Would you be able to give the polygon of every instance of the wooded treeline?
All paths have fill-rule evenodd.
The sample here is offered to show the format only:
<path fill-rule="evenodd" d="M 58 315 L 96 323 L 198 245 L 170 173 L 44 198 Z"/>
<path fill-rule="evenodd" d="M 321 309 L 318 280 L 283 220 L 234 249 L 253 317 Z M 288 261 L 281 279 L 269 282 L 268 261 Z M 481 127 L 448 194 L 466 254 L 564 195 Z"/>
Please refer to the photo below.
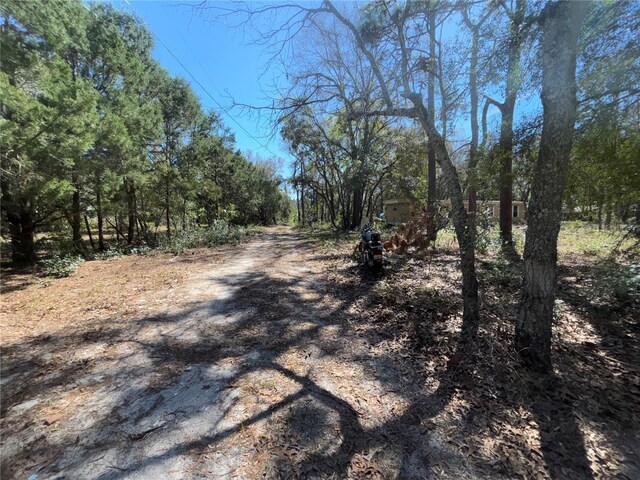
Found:
<path fill-rule="evenodd" d="M 515 335 L 518 352 L 537 368 L 549 370 L 558 230 L 564 215 L 593 220 L 594 212 L 609 225 L 613 216 L 620 222 L 640 220 L 640 102 L 640 47 L 637 36 L 640 6 L 637 2 L 505 1 L 372 1 L 365 4 L 338 4 L 325 0 L 316 4 L 238 5 L 232 15 L 245 18 L 241 25 L 253 27 L 258 37 L 286 67 L 289 90 L 273 103 L 278 123 L 295 159 L 293 179 L 301 222 L 320 218 L 343 228 L 357 227 L 363 217 L 380 212 L 382 199 L 400 196 L 426 201 L 426 228 L 429 239 L 436 235 L 435 201 L 446 198 L 451 200 L 451 219 L 460 249 L 463 307 L 462 345 L 476 334 L 480 315 L 475 256 L 478 222 L 478 200 L 500 198 L 500 242 L 507 257 L 514 259 L 512 204 L 514 196 L 528 205 L 522 300 Z"/>
<path fill-rule="evenodd" d="M 371 2 L 359 9 L 345 7 L 337 11 L 354 26 L 359 39 L 341 22 L 331 18 L 329 9 L 281 9 L 288 26 L 309 23 L 295 38 L 286 38 L 291 32 L 258 32 L 296 44 L 296 52 L 287 61 L 290 93 L 277 104 L 283 136 L 295 157 L 292 181 L 296 191 L 300 221 L 321 220 L 346 229 L 358 226 L 361 218 L 381 213 L 383 199 L 402 197 L 425 203 L 429 194 L 428 139 L 421 138 L 414 111 L 396 112 L 406 119 L 380 117 L 384 93 L 359 43 L 368 48 L 390 88 L 402 89 L 402 51 L 384 53 L 384 49 L 398 44 L 397 22 L 402 22 L 411 37 L 404 38 L 408 77 L 425 87 L 425 103 L 433 103 L 435 122 L 461 178 L 465 198 L 475 204 L 478 199 L 501 199 L 500 230 L 505 246 L 512 246 L 512 200 L 530 202 L 533 171 L 542 132 L 542 111 L 529 106 L 541 90 L 541 3 L 522 0 L 510 2 L 408 2 Z M 599 222 L 601 227 L 609 227 L 613 218 L 625 223 L 638 214 L 640 179 L 636 171 L 639 161 L 638 46 L 632 36 L 637 25 L 638 5 L 633 2 L 607 2 L 593 6 L 582 31 L 577 53 L 578 122 L 564 203 L 566 217 Z M 432 200 L 448 198 L 441 170 L 435 165 Z M 379 145 L 385 153 L 380 155 L 374 145 Z M 515 106 L 524 105 L 517 116 Z"/>
<path fill-rule="evenodd" d="M 2 51 L 0 81 L 2 152 L 2 229 L 10 238 L 14 262 L 33 262 L 36 252 L 35 233 L 56 231 L 70 240 L 70 249 L 83 252 L 86 248 L 82 237 L 88 233 L 94 250 L 106 249 L 108 229 L 119 243 L 155 246 L 178 230 L 187 230 L 219 220 L 240 224 L 269 224 L 288 216 L 289 200 L 280 187 L 282 183 L 269 161 L 251 161 L 234 147 L 234 137 L 215 111 L 206 111 L 186 81 L 172 76 L 152 58 L 153 37 L 136 16 L 106 4 L 84 4 L 79 0 L 56 0 L 45 2 L 4 1 L 0 6 Z"/>

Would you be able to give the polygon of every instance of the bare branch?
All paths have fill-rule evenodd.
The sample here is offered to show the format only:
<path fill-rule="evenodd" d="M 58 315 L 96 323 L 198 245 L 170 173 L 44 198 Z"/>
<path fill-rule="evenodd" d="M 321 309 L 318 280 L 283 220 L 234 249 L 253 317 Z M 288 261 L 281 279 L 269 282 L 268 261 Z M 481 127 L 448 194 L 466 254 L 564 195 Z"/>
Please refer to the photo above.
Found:
<path fill-rule="evenodd" d="M 498 108 L 502 113 L 505 107 L 505 104 L 497 101 L 497 100 L 494 99 L 485 94 L 484 97 L 486 98 L 487 102 L 487 104 L 492 104 Z"/>

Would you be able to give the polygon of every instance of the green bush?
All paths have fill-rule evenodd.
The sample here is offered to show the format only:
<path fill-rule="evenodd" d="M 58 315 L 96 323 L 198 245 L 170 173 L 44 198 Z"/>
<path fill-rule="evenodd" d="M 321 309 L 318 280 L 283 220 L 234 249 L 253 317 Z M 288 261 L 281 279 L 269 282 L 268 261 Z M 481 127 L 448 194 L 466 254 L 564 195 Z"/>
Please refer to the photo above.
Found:
<path fill-rule="evenodd" d="M 251 232 L 245 227 L 232 225 L 223 220 L 216 220 L 213 224 L 207 227 L 191 230 L 176 232 L 170 239 L 165 241 L 164 249 L 175 254 L 182 254 L 187 248 L 208 247 L 224 244 L 237 244 L 244 240 L 246 236 Z"/>
<path fill-rule="evenodd" d="M 596 268 L 596 285 L 600 291 L 606 294 L 617 302 L 624 304 L 635 303 L 640 303 L 640 264 L 632 264 L 628 265 L 619 263 L 612 259 L 608 259 L 598 264 Z"/>
<path fill-rule="evenodd" d="M 66 277 L 73 273 L 84 260 L 81 256 L 66 255 L 64 256 L 58 256 L 48 259 L 43 260 L 40 262 L 44 269 L 44 272 L 46 276 L 61 278 Z"/>
<path fill-rule="evenodd" d="M 110 246 L 109 248 L 103 251 L 96 254 L 95 258 L 102 260 L 119 257 L 123 254 L 122 250 L 116 247 Z"/>
<path fill-rule="evenodd" d="M 146 245 L 139 246 L 111 246 L 105 250 L 101 252 L 96 253 L 93 257 L 99 260 L 104 260 L 112 258 L 116 258 L 120 257 L 124 255 L 146 255 L 152 253 L 153 249 Z"/>

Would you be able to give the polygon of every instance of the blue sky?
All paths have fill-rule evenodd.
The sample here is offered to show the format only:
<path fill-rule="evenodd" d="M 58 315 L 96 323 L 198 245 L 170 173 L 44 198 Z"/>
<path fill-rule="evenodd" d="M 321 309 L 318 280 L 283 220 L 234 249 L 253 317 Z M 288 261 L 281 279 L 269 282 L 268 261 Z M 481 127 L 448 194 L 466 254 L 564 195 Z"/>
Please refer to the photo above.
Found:
<path fill-rule="evenodd" d="M 268 105 L 270 101 L 265 91 L 279 76 L 275 69 L 264 69 L 270 56 L 262 46 L 251 44 L 252 38 L 244 37 L 241 30 L 230 28 L 212 14 L 193 8 L 201 1 L 179 0 L 111 0 L 114 5 L 139 16 L 155 36 L 154 56 L 171 74 L 184 77 L 192 86 L 206 108 L 213 108 L 221 114 L 225 124 L 234 132 L 238 148 L 245 152 L 250 150 L 261 157 L 281 157 L 280 174 L 290 176 L 290 165 L 292 158 L 279 136 L 272 131 L 265 114 L 235 106 L 233 102 L 255 106 Z M 517 103 L 516 118 L 539 108 L 540 102 L 537 93 L 527 98 L 525 91 Z M 470 127 L 467 119 L 457 123 L 454 135 L 459 137 L 458 141 L 468 141 Z M 495 127 L 500 117 L 496 108 L 490 108 L 489 123 Z M 455 25 L 448 33 L 455 36 Z M 230 6 L 222 3 L 216 1 L 217 5 Z"/>
<path fill-rule="evenodd" d="M 233 106 L 234 102 L 256 106 L 269 104 L 261 86 L 271 83 L 274 73 L 264 68 L 268 58 L 262 47 L 250 44 L 250 38 L 243 38 L 242 32 L 232 29 L 196 10 L 186 1 L 172 1 L 112 0 L 115 7 L 137 14 L 156 37 L 153 55 L 171 74 L 184 77 L 192 86 L 206 108 L 213 108 L 221 114 L 224 122 L 235 134 L 237 145 L 242 151 L 250 150 L 262 157 L 278 156 L 284 160 L 280 173 L 287 174 L 287 165 L 291 158 L 279 137 L 273 134 L 263 113 L 260 119 L 257 113 Z M 205 88 L 199 86 L 172 55 L 172 53 Z M 209 94 L 223 107 L 216 104 Z"/>

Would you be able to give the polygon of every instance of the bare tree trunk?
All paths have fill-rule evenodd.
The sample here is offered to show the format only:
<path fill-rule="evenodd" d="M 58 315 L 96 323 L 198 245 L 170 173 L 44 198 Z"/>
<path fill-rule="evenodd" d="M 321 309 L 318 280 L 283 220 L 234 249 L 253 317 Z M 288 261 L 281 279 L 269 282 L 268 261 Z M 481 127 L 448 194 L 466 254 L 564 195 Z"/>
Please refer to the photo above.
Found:
<path fill-rule="evenodd" d="M 500 173 L 499 181 L 500 187 L 499 199 L 500 203 L 499 211 L 500 209 L 499 221 L 501 241 L 503 250 L 512 254 L 513 246 L 513 236 L 512 232 L 513 220 L 512 216 L 513 194 L 513 178 L 512 174 L 513 152 L 513 117 L 515 105 L 515 91 L 505 102 L 505 106 L 502 114 L 501 131 L 499 143 Z"/>
<path fill-rule="evenodd" d="M 170 204 L 170 191 L 169 180 L 168 178 L 165 187 L 165 205 L 166 215 L 167 235 L 167 239 L 170 239 L 171 235 L 171 227 Z"/>
<path fill-rule="evenodd" d="M 102 198 L 102 183 L 100 175 L 97 171 L 96 173 L 96 213 L 97 217 L 98 237 L 98 248 L 100 252 L 105 250 L 104 238 L 103 225 Z"/>
<path fill-rule="evenodd" d="M 469 82 L 470 86 L 471 114 L 471 130 L 472 134 L 469 152 L 468 177 L 469 186 L 468 189 L 468 207 L 472 228 L 475 228 L 476 215 L 477 209 L 477 173 L 476 171 L 478 158 L 478 143 L 479 139 L 478 110 L 477 73 L 478 53 L 478 41 L 477 34 L 474 30 L 473 36 L 473 40 Z"/>
<path fill-rule="evenodd" d="M 433 142 L 437 160 L 440 164 L 452 207 L 451 216 L 460 250 L 462 281 L 463 313 L 462 337 L 469 339 L 475 336 L 479 321 L 479 307 L 478 284 L 475 266 L 475 239 L 473 232 L 468 223 L 468 216 L 464 205 L 463 194 L 457 171 L 449 156 L 444 140 L 436 129 L 432 118 L 423 104 L 419 94 L 411 94 L 409 98 L 418 110 L 422 127 Z"/>
<path fill-rule="evenodd" d="M 603 203 L 601 199 L 598 203 L 597 214 L 598 230 L 601 231 L 602 229 L 602 217 Z"/>
<path fill-rule="evenodd" d="M 490 14 L 486 14 L 476 25 L 472 22 L 466 10 L 462 9 L 463 20 L 471 32 L 472 36 L 472 43 L 469 76 L 471 128 L 471 139 L 469 152 L 468 169 L 468 193 L 469 229 L 475 239 L 477 233 L 476 226 L 477 200 L 477 175 L 476 171 L 478 159 L 479 127 L 478 118 L 478 96 L 477 77 L 479 46 L 480 29 Z"/>
<path fill-rule="evenodd" d="M 300 205 L 301 209 L 300 211 L 301 217 L 301 221 L 302 225 L 306 225 L 305 199 L 304 180 L 304 163 L 305 162 L 301 161 L 301 178 L 302 180 L 300 185 L 301 185 Z"/>
<path fill-rule="evenodd" d="M 134 216 L 133 219 L 135 224 L 137 241 L 139 244 L 141 237 L 140 233 L 139 222 L 137 204 L 137 195 L 134 189 L 134 193 L 133 200 L 134 201 L 133 208 L 133 212 Z"/>
<path fill-rule="evenodd" d="M 71 216 L 70 221 L 72 229 L 72 240 L 76 250 L 83 250 L 84 246 L 82 242 L 81 223 L 80 187 L 79 182 L 78 174 L 74 171 L 72 175 L 72 182 L 74 189 L 72 197 Z"/>
<path fill-rule="evenodd" d="M 87 216 L 85 213 L 84 218 L 85 224 L 90 243 L 91 247 L 93 251 L 96 251 L 92 233 L 90 227 L 89 221 Z"/>
<path fill-rule="evenodd" d="M 19 212 L 15 211 L 7 212 L 7 218 L 11 241 L 11 245 L 12 261 L 17 264 L 26 264 L 31 263 L 36 259 L 34 241 L 34 219 L 30 207 L 22 208 Z"/>
<path fill-rule="evenodd" d="M 134 236 L 134 232 L 136 220 L 135 209 L 135 186 L 133 180 L 126 178 L 127 209 L 128 214 L 127 243 L 130 246 L 133 242 Z"/>
<path fill-rule="evenodd" d="M 500 213 L 499 219 L 500 233 L 503 251 L 513 257 L 517 256 L 514 248 L 512 231 L 513 223 L 513 176 L 512 172 L 513 160 L 513 121 L 517 95 L 520 89 L 521 81 L 520 63 L 522 44 L 526 35 L 524 29 L 526 0 L 517 0 L 516 7 L 511 16 L 510 40 L 508 54 L 507 78 L 505 88 L 505 99 L 503 104 L 494 103 L 500 108 L 502 117 L 498 148 L 500 163 L 499 187 Z"/>
<path fill-rule="evenodd" d="M 611 226 L 613 209 L 611 202 L 610 196 L 608 196 L 606 200 L 605 215 L 605 229 L 610 230 Z"/>
<path fill-rule="evenodd" d="M 116 212 L 115 216 L 114 221 L 115 222 L 114 227 L 116 231 L 116 243 L 119 244 L 120 238 L 119 216 L 119 212 Z"/>
<path fill-rule="evenodd" d="M 557 241 L 562 215 L 562 199 L 568 171 L 569 156 L 572 145 L 576 114 L 576 86 L 575 82 L 577 43 L 580 29 L 589 7 L 589 2 L 559 1 L 547 5 L 542 12 L 543 36 L 542 50 L 543 76 L 542 84 L 543 126 L 539 155 L 535 166 L 531 200 L 527 217 L 528 227 L 524 255 L 524 285 L 516 326 L 515 337 L 516 347 L 523 360 L 535 369 L 546 371 L 551 369 L 551 341 L 557 257 Z"/>
<path fill-rule="evenodd" d="M 427 201 L 427 237 L 430 242 L 435 242 L 437 234 L 435 226 L 436 175 L 436 156 L 433 142 L 429 138 L 428 147 L 428 178 Z M 432 64 L 429 72 L 427 90 L 428 88 L 427 110 L 430 118 L 435 120 L 435 64 Z M 431 59 L 435 59 L 436 45 L 436 14 L 435 9 L 431 9 L 428 13 L 429 31 L 429 50 Z"/>
<path fill-rule="evenodd" d="M 363 199 L 362 186 L 358 185 L 354 190 L 353 195 L 353 202 L 352 219 L 350 227 L 352 229 L 360 228 L 359 227 L 363 217 Z"/>

